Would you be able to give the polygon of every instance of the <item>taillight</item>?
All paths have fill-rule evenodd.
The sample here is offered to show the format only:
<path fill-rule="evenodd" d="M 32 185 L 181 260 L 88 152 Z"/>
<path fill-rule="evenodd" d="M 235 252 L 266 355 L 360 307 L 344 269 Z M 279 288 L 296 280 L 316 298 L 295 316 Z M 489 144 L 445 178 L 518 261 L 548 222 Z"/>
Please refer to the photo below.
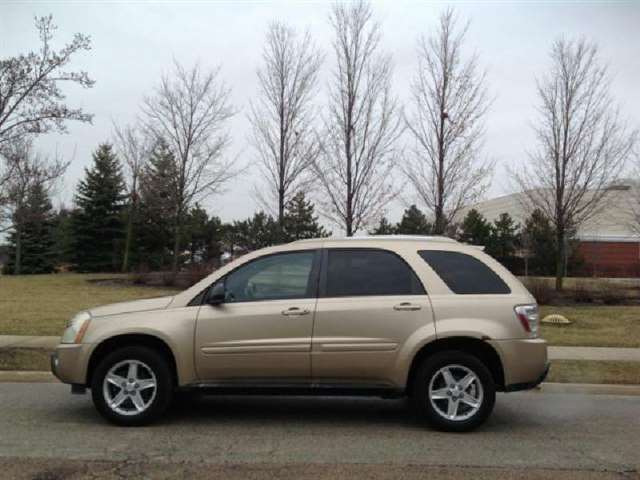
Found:
<path fill-rule="evenodd" d="M 531 338 L 536 338 L 538 335 L 538 327 L 539 319 L 538 308 L 536 304 L 530 304 L 528 305 L 519 305 L 514 308 L 517 317 L 525 331 L 528 333 Z"/>

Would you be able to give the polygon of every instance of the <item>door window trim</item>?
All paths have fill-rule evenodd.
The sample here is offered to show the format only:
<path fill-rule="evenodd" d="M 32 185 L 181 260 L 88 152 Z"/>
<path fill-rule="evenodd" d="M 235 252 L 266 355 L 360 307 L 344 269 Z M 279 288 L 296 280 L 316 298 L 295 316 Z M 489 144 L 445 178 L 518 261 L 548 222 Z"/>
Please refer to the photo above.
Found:
<path fill-rule="evenodd" d="M 392 296 L 427 295 L 427 291 L 421 279 L 407 261 L 395 251 L 382 248 L 372 247 L 330 247 L 321 249 L 321 263 L 319 283 L 318 298 L 344 298 L 367 297 Z M 412 287 L 412 292 L 408 294 L 398 294 L 394 293 L 386 294 L 346 295 L 335 295 L 329 296 L 327 293 L 327 285 L 328 263 L 329 251 L 353 252 L 370 251 L 389 253 L 396 257 L 406 266 L 413 276 Z"/>
<path fill-rule="evenodd" d="M 189 306 L 196 305 L 204 305 L 205 301 L 210 289 L 216 284 L 221 281 L 226 282 L 227 277 L 238 270 L 255 262 L 261 260 L 278 255 L 296 254 L 303 253 L 312 253 L 313 257 L 311 270 L 309 276 L 309 284 L 305 296 L 301 297 L 278 298 L 270 299 L 261 299 L 245 300 L 241 302 L 229 302 L 232 303 L 249 303 L 288 300 L 311 299 L 318 298 L 321 256 L 321 249 L 301 249 L 299 250 L 289 250 L 270 253 L 252 259 L 239 265 L 219 278 L 196 295 L 189 304 Z"/>

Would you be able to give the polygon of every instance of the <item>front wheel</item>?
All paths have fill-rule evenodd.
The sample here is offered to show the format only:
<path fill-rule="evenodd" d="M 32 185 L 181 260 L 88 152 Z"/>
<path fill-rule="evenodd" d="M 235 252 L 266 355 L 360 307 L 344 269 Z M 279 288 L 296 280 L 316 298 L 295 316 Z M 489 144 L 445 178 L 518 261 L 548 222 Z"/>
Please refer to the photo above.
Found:
<path fill-rule="evenodd" d="M 99 363 L 93 376 L 91 384 L 93 402 L 99 412 L 108 420 L 116 424 L 126 426 L 134 426 L 148 424 L 160 416 L 168 407 L 172 397 L 173 383 L 170 369 L 164 357 L 154 350 L 144 347 L 124 347 L 109 354 Z"/>
<path fill-rule="evenodd" d="M 445 351 L 430 356 L 420 365 L 414 377 L 413 394 L 413 403 L 418 416 L 439 430 L 460 432 L 472 430 L 482 424 L 492 412 L 495 401 L 495 384 L 491 374 L 485 365 L 476 357 L 460 351 Z"/>

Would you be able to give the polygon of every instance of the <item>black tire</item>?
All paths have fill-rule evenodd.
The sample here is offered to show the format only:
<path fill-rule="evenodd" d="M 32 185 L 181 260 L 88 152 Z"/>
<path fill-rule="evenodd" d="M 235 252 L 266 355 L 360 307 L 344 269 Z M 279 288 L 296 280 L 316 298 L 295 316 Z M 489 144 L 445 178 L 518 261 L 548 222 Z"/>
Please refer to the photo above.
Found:
<path fill-rule="evenodd" d="M 154 421 L 164 413 L 171 403 L 174 383 L 173 375 L 167 360 L 157 351 L 147 347 L 130 346 L 118 349 L 105 356 L 99 363 L 92 377 L 91 386 L 92 399 L 96 408 L 102 416 L 112 423 L 123 426 L 137 426 L 146 425 Z M 148 402 L 142 412 L 136 414 L 133 398 L 134 393 L 125 393 L 131 398 L 122 402 L 120 409 L 129 408 L 133 413 L 123 415 L 107 404 L 104 382 L 106 376 L 112 368 L 127 361 L 141 362 L 142 366 L 136 367 L 142 371 L 141 375 L 148 373 L 147 368 L 152 372 L 155 377 L 156 390 L 149 393 L 150 388 L 139 394 L 147 396 L 144 401 Z M 114 395 L 120 391 L 125 392 L 121 387 L 113 387 L 110 383 L 107 387 Z M 122 368 L 126 367 L 125 363 Z"/>
<path fill-rule="evenodd" d="M 412 395 L 412 403 L 418 418 L 439 430 L 453 432 L 464 432 L 472 430 L 484 423 L 492 411 L 495 403 L 495 395 L 496 389 L 493 377 L 484 363 L 476 357 L 465 352 L 452 350 L 440 352 L 428 357 L 421 362 L 413 378 Z M 476 396 L 480 397 L 479 391 L 483 392 L 477 410 L 473 413 L 474 408 L 461 401 L 456 402 L 456 414 L 458 414 L 458 408 L 462 409 L 460 417 L 470 416 L 468 418 L 452 419 L 446 418 L 445 414 L 439 412 L 433 403 L 442 411 L 449 406 L 450 398 L 439 398 L 432 402 L 430 387 L 431 382 L 434 381 L 434 388 L 441 386 L 436 383 L 445 380 L 441 369 L 452 365 L 452 372 L 459 375 L 455 379 L 460 380 L 466 369 L 474 373 L 481 386 L 473 384 L 469 387 Z M 454 391 L 453 399 L 459 398 Z M 446 390 L 448 386 L 444 385 L 442 389 Z"/>

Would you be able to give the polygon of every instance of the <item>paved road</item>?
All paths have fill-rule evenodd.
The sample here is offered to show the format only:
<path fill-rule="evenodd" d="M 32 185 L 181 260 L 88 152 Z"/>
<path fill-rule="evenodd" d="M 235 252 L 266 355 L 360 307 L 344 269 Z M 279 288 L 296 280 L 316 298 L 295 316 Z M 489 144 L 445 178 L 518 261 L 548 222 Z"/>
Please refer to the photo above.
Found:
<path fill-rule="evenodd" d="M 151 427 L 123 429 L 106 424 L 95 412 L 88 396 L 71 396 L 66 385 L 46 383 L 1 383 L 0 388 L 0 457 L 111 461 L 225 464 L 273 464 L 277 465 L 342 464 L 362 464 L 411 465 L 437 467 L 484 467 L 579 470 L 594 472 L 637 472 L 640 468 L 640 397 L 623 396 L 523 393 L 499 395 L 494 415 L 484 428 L 470 434 L 459 435 L 440 433 L 416 425 L 404 401 L 352 398 L 200 397 L 171 412 L 163 422 Z"/>

